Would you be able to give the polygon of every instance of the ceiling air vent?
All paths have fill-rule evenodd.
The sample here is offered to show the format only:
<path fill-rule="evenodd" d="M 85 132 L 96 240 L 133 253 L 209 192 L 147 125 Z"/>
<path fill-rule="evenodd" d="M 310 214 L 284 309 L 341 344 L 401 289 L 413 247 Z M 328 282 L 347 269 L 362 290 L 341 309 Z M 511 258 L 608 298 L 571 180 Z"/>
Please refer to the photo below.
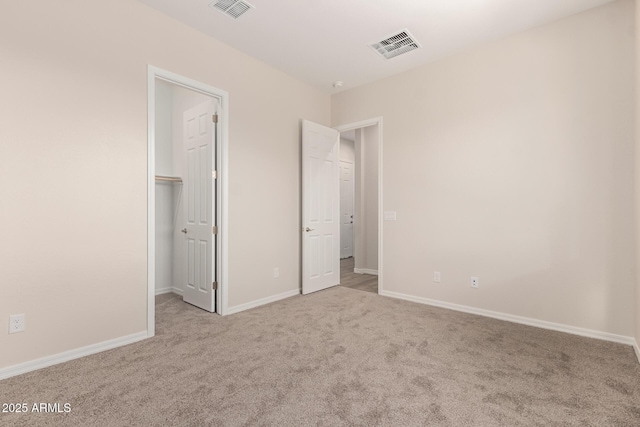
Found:
<path fill-rule="evenodd" d="M 218 0 L 209 4 L 209 6 L 232 18 L 236 19 L 254 7 L 254 6 L 244 1 L 240 0 Z"/>
<path fill-rule="evenodd" d="M 397 56 L 401 55 L 416 49 L 421 48 L 419 44 L 411 34 L 405 29 L 396 34 L 376 43 L 372 43 L 370 46 L 386 59 L 390 59 Z"/>

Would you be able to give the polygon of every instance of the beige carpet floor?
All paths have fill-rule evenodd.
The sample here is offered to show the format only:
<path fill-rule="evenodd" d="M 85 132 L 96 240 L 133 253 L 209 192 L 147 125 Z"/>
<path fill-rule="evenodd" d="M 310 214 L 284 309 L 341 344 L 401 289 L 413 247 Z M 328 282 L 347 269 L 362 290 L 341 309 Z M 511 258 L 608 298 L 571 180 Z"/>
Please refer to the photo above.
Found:
<path fill-rule="evenodd" d="M 0 402 L 50 402 L 71 403 L 70 414 L 0 414 L 0 426 L 480 426 L 640 426 L 640 367 L 631 347 L 385 298 L 369 293 L 338 287 L 314 294 L 292 298 L 227 317 L 208 314 L 170 295 L 158 297 L 156 338 L 9 379 L 0 381 Z"/>

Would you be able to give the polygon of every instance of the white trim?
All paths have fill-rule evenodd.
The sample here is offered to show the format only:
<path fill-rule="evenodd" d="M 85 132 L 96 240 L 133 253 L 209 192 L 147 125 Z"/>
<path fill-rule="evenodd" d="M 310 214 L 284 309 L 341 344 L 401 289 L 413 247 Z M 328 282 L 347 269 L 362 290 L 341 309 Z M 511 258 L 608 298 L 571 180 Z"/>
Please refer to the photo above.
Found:
<path fill-rule="evenodd" d="M 218 230 L 218 235 L 216 251 L 216 259 L 218 275 L 218 288 L 216 296 L 216 311 L 222 315 L 227 314 L 228 298 L 228 181 L 229 174 L 228 161 L 229 96 L 228 92 L 180 75 L 153 66 L 148 64 L 148 141 L 147 182 L 148 190 L 147 219 L 148 223 L 147 232 L 147 276 L 148 297 L 147 302 L 147 336 L 152 337 L 155 333 L 155 220 L 154 212 L 155 208 L 155 80 L 160 79 L 216 99 L 219 104 L 219 115 L 220 119 L 218 129 L 219 135 L 216 168 L 218 172 L 216 209 Z"/>
<path fill-rule="evenodd" d="M 623 344 L 631 345 L 635 345 L 635 339 L 632 337 L 614 334 L 567 325 L 529 318 L 503 313 L 450 303 L 388 291 L 384 291 L 379 294 L 385 296 L 423 304 L 452 310 L 467 313 L 483 316 L 525 325 L 577 335 L 607 341 Z"/>
<path fill-rule="evenodd" d="M 237 313 L 254 308 L 267 304 L 288 298 L 294 296 L 300 295 L 300 289 L 296 289 L 279 294 L 257 300 L 250 302 L 227 308 L 227 313 L 228 315 Z"/>
<path fill-rule="evenodd" d="M 147 131 L 148 135 L 147 148 L 148 157 L 147 162 L 147 267 L 147 336 L 152 338 L 155 334 L 155 246 L 156 241 L 155 236 L 155 128 L 155 71 L 149 65 L 147 86 L 148 96 L 148 106 Z"/>
<path fill-rule="evenodd" d="M 342 132 L 377 125 L 378 127 L 378 269 L 377 273 L 378 277 L 378 294 L 382 295 L 384 291 L 383 266 L 383 222 L 383 160 L 383 118 L 382 116 L 364 120 L 357 122 L 333 127 L 339 132 Z"/>
<path fill-rule="evenodd" d="M 175 287 L 165 287 L 167 288 L 156 289 L 155 292 L 155 296 L 169 293 L 173 293 L 182 296 L 183 294 L 183 290 L 179 288 Z"/>
<path fill-rule="evenodd" d="M 356 122 L 343 125 L 336 126 L 333 128 L 339 132 L 343 132 L 362 128 L 377 125 L 381 125 L 383 117 L 377 117 L 375 118 L 367 119 Z"/>
<path fill-rule="evenodd" d="M 0 369 L 0 380 L 8 378 L 76 359 L 101 352 L 130 344 L 146 339 L 148 335 L 147 331 L 143 331 L 134 334 L 75 349 L 23 363 Z"/>
<path fill-rule="evenodd" d="M 639 363 L 640 363 L 640 348 L 638 343 L 637 340 L 634 339 L 633 347 L 635 352 L 635 354 L 637 358 Z"/>
<path fill-rule="evenodd" d="M 378 275 L 378 270 L 368 269 L 354 268 L 354 273 L 359 274 L 363 274 Z"/>

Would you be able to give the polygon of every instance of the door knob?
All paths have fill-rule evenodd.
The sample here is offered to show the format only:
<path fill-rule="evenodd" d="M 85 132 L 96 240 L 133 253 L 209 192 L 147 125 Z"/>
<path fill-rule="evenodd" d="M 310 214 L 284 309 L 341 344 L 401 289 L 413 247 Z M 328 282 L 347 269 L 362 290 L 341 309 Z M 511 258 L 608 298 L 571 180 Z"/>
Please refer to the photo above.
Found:
<path fill-rule="evenodd" d="M 181 230 L 182 233 L 187 234 L 187 228 L 185 228 Z"/>
<path fill-rule="evenodd" d="M 303 230 L 307 232 L 313 231 L 315 230 L 308 227 L 307 227 Z"/>

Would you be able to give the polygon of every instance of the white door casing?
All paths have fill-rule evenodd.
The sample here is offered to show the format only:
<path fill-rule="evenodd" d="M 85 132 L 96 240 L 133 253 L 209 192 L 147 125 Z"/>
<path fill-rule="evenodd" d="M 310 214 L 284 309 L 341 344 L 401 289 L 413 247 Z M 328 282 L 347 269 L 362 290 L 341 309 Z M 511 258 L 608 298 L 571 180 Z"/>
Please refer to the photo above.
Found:
<path fill-rule="evenodd" d="M 353 256 L 354 230 L 353 224 L 354 218 L 354 163 L 341 160 L 340 163 L 340 220 L 341 224 L 340 237 L 340 259 L 348 258 Z"/>
<path fill-rule="evenodd" d="M 307 294 L 340 284 L 340 212 L 339 133 L 335 130 L 303 119 L 302 146 L 302 200 L 303 268 L 302 293 Z"/>
<path fill-rule="evenodd" d="M 216 188 L 213 176 L 216 138 L 215 125 L 211 117 L 217 110 L 217 101 L 212 99 L 184 112 L 183 141 L 184 147 L 184 199 L 183 204 L 184 208 L 186 249 L 186 276 L 183 297 L 184 301 L 210 312 L 215 312 L 215 291 L 212 285 L 216 275 L 215 269 L 216 245 L 213 227 L 216 223 L 215 194 Z"/>

